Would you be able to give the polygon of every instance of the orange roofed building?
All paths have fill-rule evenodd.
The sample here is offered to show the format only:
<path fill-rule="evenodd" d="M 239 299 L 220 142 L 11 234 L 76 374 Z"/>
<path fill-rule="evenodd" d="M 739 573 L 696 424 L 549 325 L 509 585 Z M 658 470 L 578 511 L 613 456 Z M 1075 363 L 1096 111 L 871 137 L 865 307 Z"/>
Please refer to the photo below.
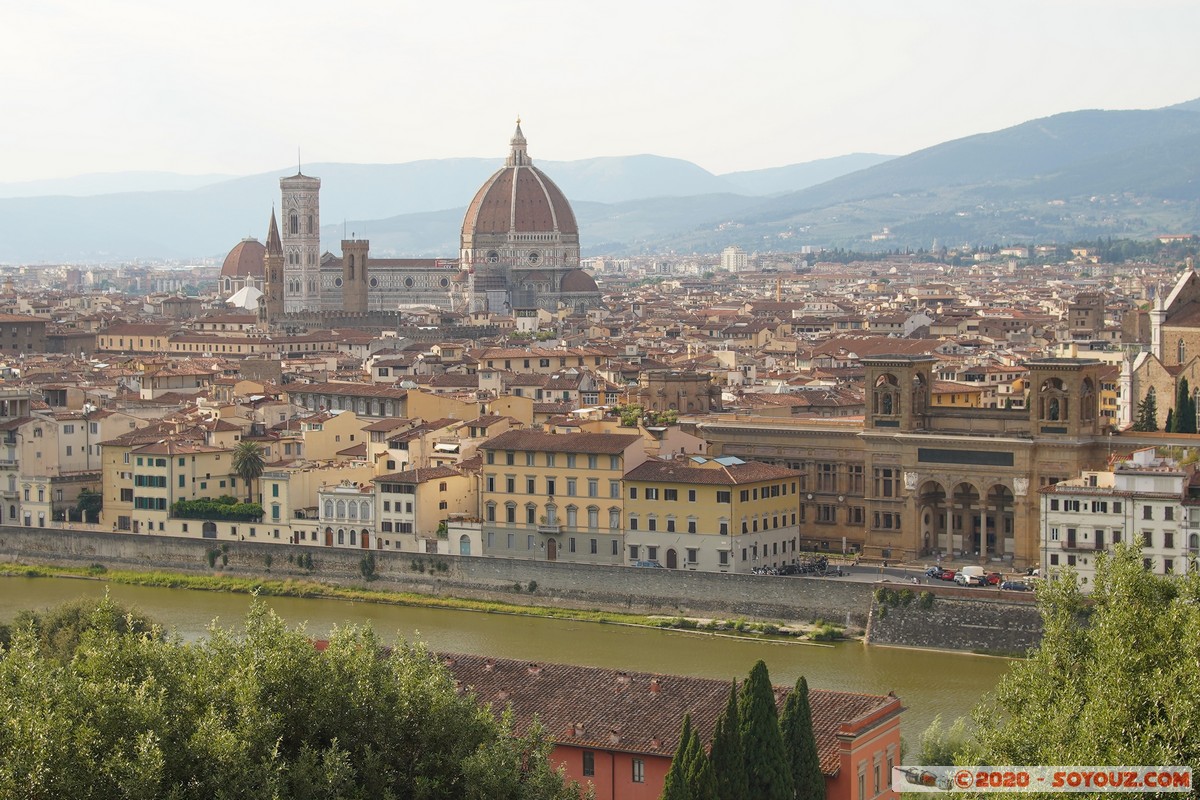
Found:
<path fill-rule="evenodd" d="M 714 679 L 620 671 L 603 668 L 528 662 L 460 654 L 440 654 L 460 691 L 473 691 L 480 703 L 489 704 L 498 712 L 511 704 L 518 732 L 524 733 L 536 716 L 546 728 L 554 744 L 552 759 L 563 766 L 569 779 L 594 785 L 597 800 L 654 800 L 659 797 L 677 745 L 684 716 L 689 713 L 706 749 L 711 743 L 717 720 L 726 705 L 731 683 Z M 892 695 L 882 696 L 810 689 L 809 695 L 822 771 L 825 775 L 827 800 L 898 799 L 889 784 L 892 765 L 900 764 L 900 700 Z M 776 704 L 781 713 L 789 688 L 776 687 Z"/>

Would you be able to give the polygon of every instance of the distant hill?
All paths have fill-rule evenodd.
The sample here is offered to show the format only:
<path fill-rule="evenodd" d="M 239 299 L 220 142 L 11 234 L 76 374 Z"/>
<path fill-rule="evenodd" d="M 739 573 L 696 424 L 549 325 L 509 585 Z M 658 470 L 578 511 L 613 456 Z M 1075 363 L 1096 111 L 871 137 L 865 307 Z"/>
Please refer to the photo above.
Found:
<path fill-rule="evenodd" d="M 584 253 L 715 252 L 733 243 L 751 250 L 794 250 L 804 245 L 874 249 L 930 246 L 935 239 L 946 245 L 1075 240 L 1107 235 L 1145 237 L 1164 232 L 1200 234 L 1200 99 L 1157 110 L 1069 112 L 951 141 L 899 157 L 859 154 L 769 169 L 715 175 L 683 159 L 644 155 L 560 162 L 535 160 L 571 199 L 580 221 Z M 220 257 L 245 235 L 263 236 L 271 205 L 278 201 L 278 178 L 295 171 L 295 167 L 184 188 L 77 196 L 4 197 L 14 186 L 0 186 L 0 262 L 72 261 Z M 344 232 L 368 238 L 378 255 L 455 255 L 464 206 L 501 159 L 461 158 L 390 164 L 311 164 L 303 171 L 322 178 L 322 236 L 331 251 Z M 38 191 L 57 186 L 85 195 L 89 187 L 186 184 L 208 178 L 150 173 L 38 182 Z"/>
<path fill-rule="evenodd" d="M 721 175 L 736 190 L 745 195 L 773 195 L 796 191 L 832 180 L 841 176 L 874 166 L 894 158 L 894 156 L 865 153 L 857 153 L 847 155 L 773 168 L 728 173 Z"/>
<path fill-rule="evenodd" d="M 235 176 L 218 174 L 200 175 L 185 175 L 169 172 L 142 171 L 136 172 L 96 173 L 57 179 L 50 179 L 20 182 L 0 183 L 0 197 L 30 197 L 52 195 L 86 196 L 130 192 L 189 190 L 230 179 Z"/>

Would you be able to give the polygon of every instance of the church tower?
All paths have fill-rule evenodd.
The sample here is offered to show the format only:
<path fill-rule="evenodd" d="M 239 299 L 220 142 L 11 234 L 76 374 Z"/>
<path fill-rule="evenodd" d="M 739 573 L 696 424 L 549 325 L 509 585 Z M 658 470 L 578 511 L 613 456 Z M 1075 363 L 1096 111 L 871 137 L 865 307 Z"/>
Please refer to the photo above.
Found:
<path fill-rule="evenodd" d="M 266 247 L 264 259 L 264 273 L 263 296 L 259 310 L 260 317 L 259 322 L 260 327 L 265 330 L 273 323 L 278 323 L 284 312 L 284 252 L 274 210 L 272 209 L 266 241 Z"/>
<path fill-rule="evenodd" d="M 367 311 L 367 295 L 369 240 L 348 239 L 341 242 L 342 252 L 342 290 L 343 310 L 349 312 L 362 313 Z"/>
<path fill-rule="evenodd" d="M 306 176 L 298 171 L 296 175 L 280 179 L 283 218 L 282 245 L 284 257 L 284 310 L 288 312 L 320 309 L 320 270 L 319 201 L 320 179 Z"/>

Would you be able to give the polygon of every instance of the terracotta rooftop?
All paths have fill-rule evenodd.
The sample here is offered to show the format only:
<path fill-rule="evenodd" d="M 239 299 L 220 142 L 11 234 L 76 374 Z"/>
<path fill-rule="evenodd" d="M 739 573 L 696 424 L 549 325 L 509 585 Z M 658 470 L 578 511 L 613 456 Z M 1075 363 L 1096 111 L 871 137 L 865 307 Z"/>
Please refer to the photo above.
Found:
<path fill-rule="evenodd" d="M 637 434 L 585 433 L 573 434 L 551 434 L 529 430 L 510 430 L 484 442 L 481 449 L 555 452 L 589 454 L 622 454 L 627 447 L 643 438 Z"/>

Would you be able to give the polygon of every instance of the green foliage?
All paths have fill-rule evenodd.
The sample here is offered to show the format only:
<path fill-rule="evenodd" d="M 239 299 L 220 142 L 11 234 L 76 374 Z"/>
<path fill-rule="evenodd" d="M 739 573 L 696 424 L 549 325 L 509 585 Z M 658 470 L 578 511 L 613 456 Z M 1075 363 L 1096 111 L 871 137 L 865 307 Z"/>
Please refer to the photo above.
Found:
<path fill-rule="evenodd" d="M 720 800 L 750 800 L 749 788 L 739 726 L 737 695 L 737 683 L 733 682 L 727 705 L 717 723 L 710 752 L 710 758 L 717 785 L 717 795 Z"/>
<path fill-rule="evenodd" d="M 1200 575 L 1158 576 L 1144 569 L 1140 550 L 1124 543 L 1109 554 L 1098 554 L 1090 598 L 1083 597 L 1071 570 L 1038 586 L 1038 600 L 1045 628 L 1042 643 L 1024 660 L 1016 662 L 991 699 L 975 710 L 976 742 L 962 756 L 963 762 L 999 764 L 1171 764 L 1200 766 L 1200 708 L 1193 688 L 1200 684 Z M 1091 607 L 1085 624 L 1080 624 L 1084 607 Z"/>
<path fill-rule="evenodd" d="M 677 748 L 672 759 L 671 766 L 664 780 L 663 790 L 659 800 L 692 800 L 693 796 L 687 781 L 686 774 L 687 761 L 691 739 L 694 733 L 691 723 L 691 714 L 687 713 L 684 720 Z"/>
<path fill-rule="evenodd" d="M 302 559 L 303 563 L 303 567 L 306 571 L 311 572 L 315 569 L 313 559 L 311 553 L 305 553 Z"/>
<path fill-rule="evenodd" d="M 758 800 L 789 800 L 795 795 L 789 763 L 780 730 L 773 689 L 765 662 L 759 660 L 753 667 L 747 680 L 743 685 L 739 701 L 738 714 L 744 761 L 750 796 Z"/>
<path fill-rule="evenodd" d="M 1173 408 L 1168 409 L 1164 431 L 1169 432 L 1176 432 L 1175 409 Z"/>
<path fill-rule="evenodd" d="M 84 487 L 79 493 L 75 509 L 79 513 L 82 520 L 91 523 L 98 523 L 103 504 L 103 492 L 92 491 Z"/>
<path fill-rule="evenodd" d="M 930 609 L 933 605 L 936 598 L 932 592 L 928 591 L 922 591 L 919 596 L 919 606 L 923 609 Z"/>
<path fill-rule="evenodd" d="M 254 441 L 242 440 L 234 449 L 232 457 L 232 469 L 245 482 L 247 489 L 247 502 L 253 501 L 253 482 L 262 476 L 266 463 L 261 445 Z"/>
<path fill-rule="evenodd" d="M 891 589 L 886 587 L 879 587 L 874 592 L 874 596 L 878 604 L 882 607 L 887 607 L 896 608 L 902 603 L 902 595 Z M 911 591 L 905 590 L 903 591 L 908 591 L 911 597 Z"/>
<path fill-rule="evenodd" d="M 780 721 L 780 727 L 794 787 L 796 800 L 825 800 L 825 779 L 821 769 L 813 725 L 807 682 L 802 675 L 793 690 L 788 696 Z"/>
<path fill-rule="evenodd" d="M 270 572 L 273 562 L 273 558 L 272 554 L 268 553 L 264 557 L 264 563 L 266 571 Z"/>
<path fill-rule="evenodd" d="M 827 622 L 822 622 L 809 633 L 809 639 L 815 641 L 824 642 L 837 640 L 843 637 L 843 631 L 840 627 Z"/>
<path fill-rule="evenodd" d="M 966 749 L 971 739 L 967 726 L 967 719 L 959 717 L 948 730 L 943 728 L 940 715 L 920 734 L 918 755 L 915 762 L 920 765 L 954 765 L 962 752 Z"/>
<path fill-rule="evenodd" d="M 218 499 L 202 498 L 194 500 L 180 500 L 171 505 L 171 513 L 173 517 L 187 519 L 243 521 L 258 521 L 264 514 L 260 503 L 242 503 L 231 497 L 226 496 Z"/>
<path fill-rule="evenodd" d="M 536 593 L 538 586 L 537 580 L 531 580 L 528 584 L 528 593 Z"/>
<path fill-rule="evenodd" d="M 211 549 L 206 552 L 206 558 L 210 568 L 215 568 L 217 559 L 221 556 L 221 552 L 217 549 Z"/>
<path fill-rule="evenodd" d="M 317 652 L 305 630 L 290 630 L 260 602 L 255 600 L 241 633 L 213 626 L 206 640 L 190 644 L 128 629 L 112 609 L 97 612 L 107 622 L 84 630 L 68 661 L 51 654 L 30 626 L 18 630 L 0 664 L 0 710 L 6 722 L 0 729 L 0 793 L 6 797 L 226 799 L 255 798 L 372 798 L 576 800 L 580 793 L 549 766 L 550 741 L 539 726 L 517 736 L 510 714 L 498 718 L 469 694 L 458 694 L 445 668 L 422 647 L 402 643 L 388 651 L 370 628 L 335 629 L 325 652 Z"/>
<path fill-rule="evenodd" d="M 369 581 L 376 579 L 376 560 L 373 552 L 368 552 L 360 561 L 360 572 L 365 579 Z"/>
<path fill-rule="evenodd" d="M 27 633 L 36 641 L 42 655 L 61 663 L 69 662 L 88 633 L 94 631 L 114 631 L 138 635 L 162 636 L 153 621 L 139 612 L 121 606 L 110 599 L 107 594 L 99 602 L 86 598 L 70 601 L 43 612 L 23 610 L 18 613 L 8 630 L 14 633 Z M 0 633 L 0 639 L 7 648 L 11 642 L 11 637 Z"/>
<path fill-rule="evenodd" d="M 1191 434 L 1196 432 L 1196 404 L 1191 392 L 1187 377 L 1181 377 L 1178 383 L 1174 419 L 1174 427 L 1167 427 L 1168 431 Z"/>
<path fill-rule="evenodd" d="M 911 589 L 905 588 L 898 592 L 898 600 L 900 605 L 907 606 L 911 604 L 915 596 Z"/>
<path fill-rule="evenodd" d="M 1143 399 L 1139 402 L 1132 430 L 1142 432 L 1158 432 L 1156 391 L 1151 387 Z"/>

